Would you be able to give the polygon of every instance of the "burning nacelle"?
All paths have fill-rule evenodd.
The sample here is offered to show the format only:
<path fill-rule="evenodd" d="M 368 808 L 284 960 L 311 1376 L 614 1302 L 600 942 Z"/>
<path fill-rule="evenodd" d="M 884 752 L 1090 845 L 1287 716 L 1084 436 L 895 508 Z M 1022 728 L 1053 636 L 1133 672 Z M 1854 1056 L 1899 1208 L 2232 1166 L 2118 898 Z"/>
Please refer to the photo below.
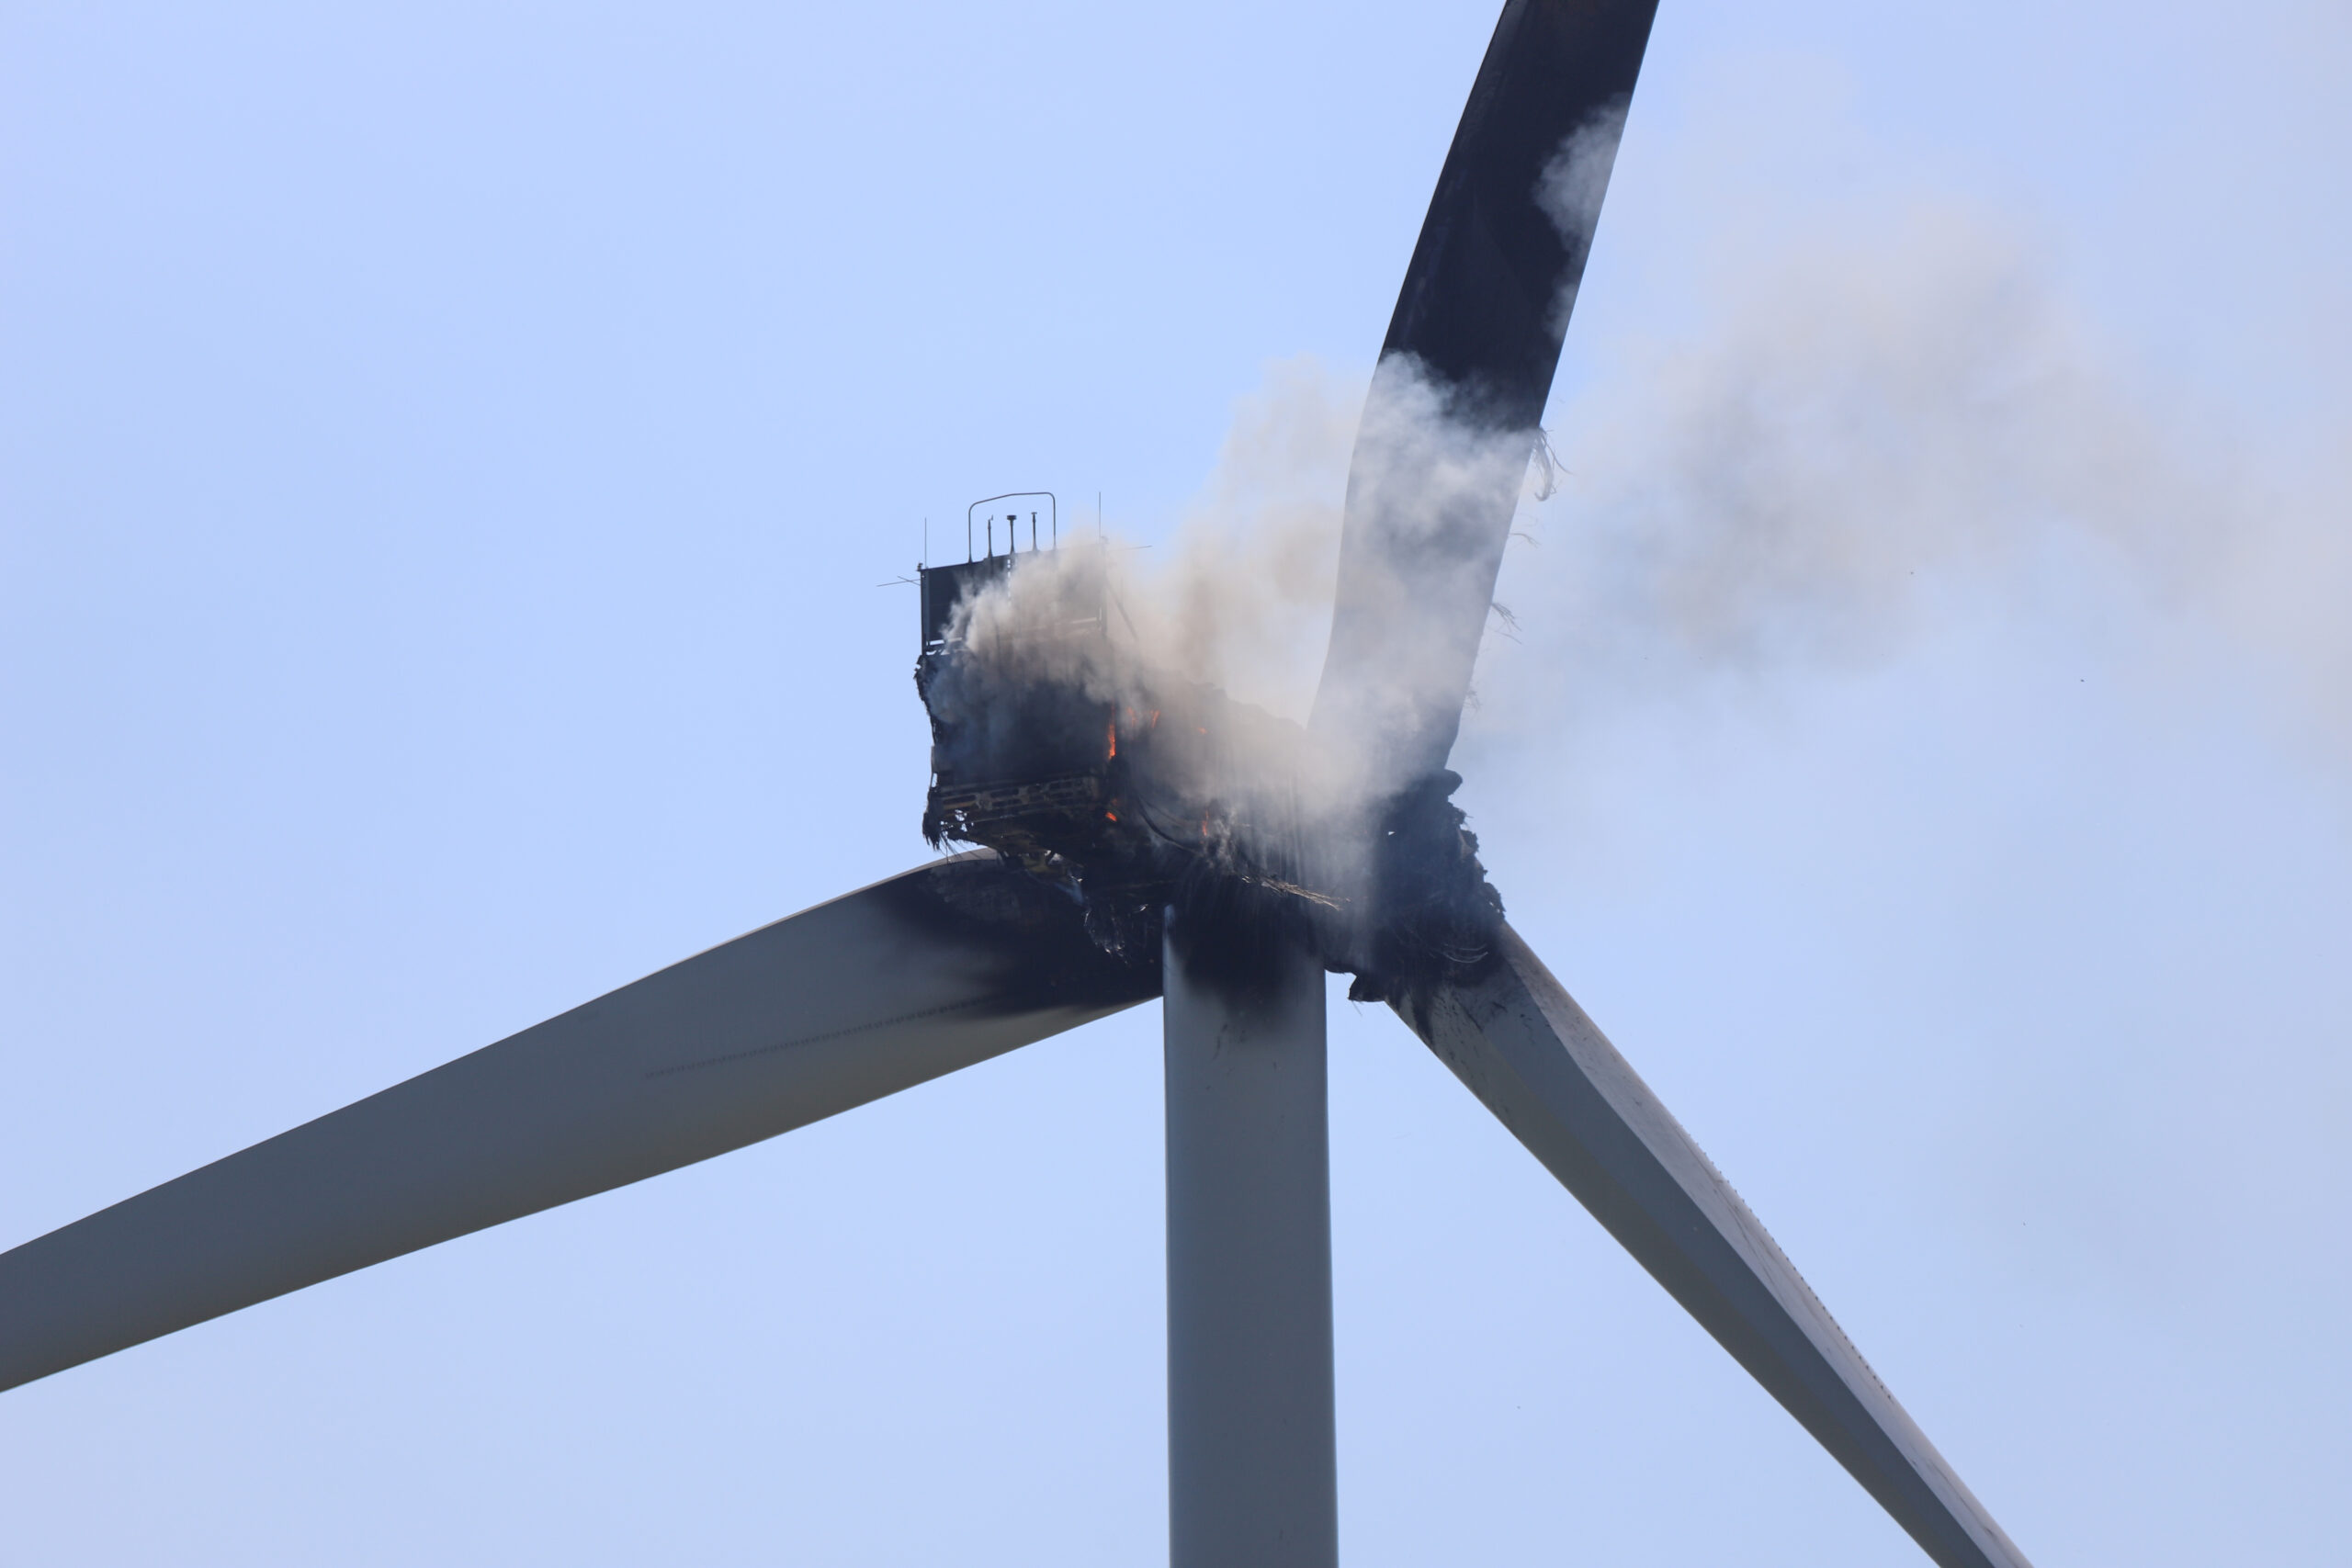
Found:
<path fill-rule="evenodd" d="M 1413 976 L 1484 962 L 1500 908 L 1449 797 L 1460 780 L 1451 773 L 1369 797 L 1318 771 L 1318 761 L 1301 727 L 1145 662 L 1116 595 L 1106 547 L 1097 541 L 920 570 L 922 642 L 915 674 L 933 735 L 930 787 L 922 830 L 933 844 L 979 843 L 1083 903 L 1091 933 L 1108 952 L 1156 954 L 1163 912 L 1179 910 L 1180 922 L 1252 942 L 1255 933 L 1277 923 L 1357 976 L 1365 996 L 1391 996 Z M 1184 911 L 1214 912 L 1214 919 L 1182 922 Z"/>
<path fill-rule="evenodd" d="M 1100 853 L 1118 837 L 1111 765 L 1116 759 L 1117 705 L 1070 682 L 1019 678 L 972 660 L 964 613 L 980 593 L 1009 580 L 1018 558 L 1009 554 L 919 570 L 923 636 L 915 678 L 933 725 L 932 775 L 922 830 L 934 846 L 951 840 L 986 844 L 1041 872 L 1052 858 Z M 1103 636 L 1104 595 L 1098 591 L 1040 634 L 1069 639 L 1100 640 Z"/>
<path fill-rule="evenodd" d="M 1123 617 L 1109 580 L 1105 546 L 1089 541 L 1052 554 L 994 556 L 922 570 L 922 644 L 915 675 L 933 726 L 932 776 L 922 829 L 934 846 L 954 841 L 989 845 L 1083 901 L 1098 941 L 1116 951 L 1156 941 L 1159 912 L 1171 900 L 1219 882 L 1335 908 L 1336 900 L 1302 882 L 1306 838 L 1296 770 L 1305 739 L 1299 728 L 1204 686 L 1142 667 L 1131 648 L 1114 648 L 1114 621 Z M 1056 574 L 1045 614 L 1033 612 L 976 649 L 970 621 L 977 599 L 1024 570 Z"/>

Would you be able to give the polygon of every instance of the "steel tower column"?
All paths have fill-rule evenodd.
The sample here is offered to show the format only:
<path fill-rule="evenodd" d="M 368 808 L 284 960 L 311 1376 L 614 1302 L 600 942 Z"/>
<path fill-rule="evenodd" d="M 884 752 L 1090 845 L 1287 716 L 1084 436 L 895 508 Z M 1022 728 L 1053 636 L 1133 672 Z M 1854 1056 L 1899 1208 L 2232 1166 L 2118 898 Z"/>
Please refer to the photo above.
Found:
<path fill-rule="evenodd" d="M 1222 983 L 1189 976 L 1174 942 L 1164 950 L 1170 1568 L 1336 1568 L 1338 1555 L 1324 977 L 1319 963 L 1300 948 L 1277 947 L 1252 983 Z"/>

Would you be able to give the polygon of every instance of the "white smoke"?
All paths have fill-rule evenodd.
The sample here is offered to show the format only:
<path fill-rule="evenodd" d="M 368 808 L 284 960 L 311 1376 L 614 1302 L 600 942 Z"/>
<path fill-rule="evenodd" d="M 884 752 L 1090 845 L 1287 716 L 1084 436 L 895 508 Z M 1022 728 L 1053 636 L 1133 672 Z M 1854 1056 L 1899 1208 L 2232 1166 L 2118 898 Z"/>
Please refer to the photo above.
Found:
<path fill-rule="evenodd" d="M 1566 421 L 1579 617 L 1597 629 L 1700 661 L 1871 658 L 1899 635 L 1916 597 L 1917 574 L 1996 574 L 2014 568 L 2052 530 L 2080 530 L 2128 553 L 2132 567 L 2180 577 L 2190 555 L 2216 544 L 2218 496 L 2102 366 L 2027 252 L 1990 227 L 1951 213 L 1924 212 L 1869 246 L 1842 254 L 1781 256 L 1758 272 L 1707 342 L 1650 351 L 1577 404 Z"/>
<path fill-rule="evenodd" d="M 2340 605 L 2349 583 L 2341 487 L 2294 485 L 2265 472 L 2218 418 L 2187 413 L 2188 401 L 2106 344 L 2064 291 L 2052 260 L 2015 226 L 1955 205 L 1919 205 L 1842 231 L 1837 238 L 1751 251 L 1686 336 L 1620 342 L 1602 373 L 1553 416 L 1567 480 L 1556 501 L 1524 512 L 1521 526 L 1542 548 L 1515 551 L 1498 592 L 1512 605 L 1528 647 L 1483 669 L 1488 730 L 1553 723 L 1612 694 L 1653 701 L 1706 683 L 1872 665 L 1898 655 L 1932 615 L 2006 605 L 2020 611 L 2071 572 L 2124 586 L 2167 625 L 2192 621 L 2292 676 L 2327 728 L 2352 738 Z"/>
<path fill-rule="evenodd" d="M 1220 686 L 1238 698 L 1302 724 L 1308 716 L 1329 631 L 1348 467 L 1367 386 L 1363 376 L 1334 372 L 1309 355 L 1271 364 L 1261 388 L 1238 400 L 1214 471 L 1184 513 L 1166 548 L 1166 567 L 1134 584 L 1134 592 L 1162 626 L 1159 657 L 1189 677 Z"/>
<path fill-rule="evenodd" d="M 1621 99 L 1596 111 L 1568 139 L 1547 164 L 1539 181 L 1536 198 L 1547 217 L 1574 251 L 1581 253 L 1594 236 L 1626 123 L 1629 100 Z M 1573 280 L 1564 287 L 1554 309 L 1554 330 L 1566 331 L 1579 287 Z"/>
<path fill-rule="evenodd" d="M 1324 807 L 1364 800 L 1399 786 L 1414 770 L 1383 738 L 1407 730 L 1424 708 L 1458 705 L 1476 644 L 1421 613 L 1435 598 L 1463 598 L 1453 580 L 1474 570 L 1456 535 L 1498 488 L 1508 495 L 1527 467 L 1525 448 L 1462 425 L 1410 360 L 1392 359 L 1369 386 L 1303 358 L 1270 366 L 1264 388 L 1241 400 L 1215 471 L 1162 548 L 1145 552 L 1123 541 L 1023 558 L 1012 573 L 961 607 L 955 628 L 974 667 L 998 681 L 1057 681 L 1102 700 L 1148 705 L 1154 688 L 1172 679 L 1216 687 L 1286 720 L 1306 721 L 1322 675 L 1338 580 L 1341 515 L 1352 483 L 1352 503 L 1382 547 L 1363 557 L 1348 591 L 1380 633 L 1373 647 L 1353 651 L 1340 716 L 1318 718 L 1314 787 Z M 1467 588 L 1475 614 L 1487 597 L 1483 579 Z M 1069 628 L 1092 626 L 1100 600 L 1101 635 L 1069 636 Z"/>
<path fill-rule="evenodd" d="M 1442 768 L 1466 694 L 1489 608 L 1503 541 L 1496 525 L 1528 484 L 1531 434 L 1496 431 L 1456 418 L 1448 397 L 1410 356 L 1394 355 L 1380 364 L 1366 399 L 1347 493 L 1351 547 L 1341 559 L 1339 591 L 1351 613 L 1335 633 L 1313 720 L 1318 738 L 1344 750 L 1350 764 L 1378 790 L 1395 789 Z"/>

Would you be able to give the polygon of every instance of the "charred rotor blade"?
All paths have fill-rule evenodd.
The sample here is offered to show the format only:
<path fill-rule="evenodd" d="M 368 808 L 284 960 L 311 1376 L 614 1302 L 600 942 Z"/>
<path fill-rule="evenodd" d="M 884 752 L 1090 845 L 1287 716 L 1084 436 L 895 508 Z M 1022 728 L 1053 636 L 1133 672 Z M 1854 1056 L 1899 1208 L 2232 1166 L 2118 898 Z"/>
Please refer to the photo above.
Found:
<path fill-rule="evenodd" d="M 1444 164 L 1395 310 L 1351 463 L 1333 626 L 1313 725 L 1326 734 L 1361 737 L 1390 775 L 1405 781 L 1442 768 L 1454 737 L 1517 500 L 1593 236 L 1619 134 L 1646 46 L 1657 0 L 1509 0 L 1491 40 Z"/>
<path fill-rule="evenodd" d="M 1533 429 L 1548 397 L 1575 293 L 1592 242 L 1615 141 L 1642 63 L 1657 0 L 1510 0 L 1502 13 L 1446 158 L 1384 344 L 1381 356 L 1412 354 L 1445 383 L 1470 390 L 1483 416 L 1501 429 Z M 1587 167 L 1570 169 L 1584 138 Z"/>
<path fill-rule="evenodd" d="M 1157 996 L 1158 966 L 1110 960 L 1089 941 L 1078 908 L 979 851 L 902 874 L 738 938 L 500 1042 L 0 1255 L 0 1389 L 14 1386 L 353 1269 L 728 1152 L 898 1091 Z"/>
<path fill-rule="evenodd" d="M 1521 939 L 1506 926 L 1485 977 L 1416 998 L 1397 1010 L 1423 1041 L 1667 1290 L 1841 1462 L 1936 1562 L 1950 1568 L 2029 1568 L 2021 1555 L 1877 1378 L 1761 1225 L 1696 1145 Z"/>

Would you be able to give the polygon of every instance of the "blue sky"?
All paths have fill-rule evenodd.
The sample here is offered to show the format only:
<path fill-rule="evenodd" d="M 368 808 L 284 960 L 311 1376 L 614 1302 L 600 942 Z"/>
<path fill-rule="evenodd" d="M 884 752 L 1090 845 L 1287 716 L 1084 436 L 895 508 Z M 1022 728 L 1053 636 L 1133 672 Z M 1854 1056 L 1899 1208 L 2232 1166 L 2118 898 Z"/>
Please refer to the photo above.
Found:
<path fill-rule="evenodd" d="M 1342 391 L 1367 368 L 1487 29 L 1489 6 L 810 11 L 713 6 L 31 6 L 0 12 L 0 1240 L 21 1241 L 777 916 L 916 862 L 924 749 L 903 570 L 971 498 L 1040 483 L 1151 542 L 1197 508 L 1240 401 L 1311 371 Z M 2336 1562 L 2351 1294 L 2340 1201 L 2352 1178 L 2352 682 L 2345 602 L 2352 32 L 2335 6 L 1667 5 L 1658 23 L 1549 419 L 1572 473 L 1505 568 L 1521 640 L 1491 646 L 1458 765 L 1512 918 L 1748 1199 L 1886 1380 L 2029 1554 L 2042 1562 Z M 12 1562 L 1149 1562 L 1164 1556 L 1157 1017 L 1142 1010 L 747 1152 L 336 1281 L 0 1397 L 0 1556 Z M 1332 1046 L 1343 1543 L 1349 1561 L 1907 1562 L 1901 1535 L 1387 1015 L 1337 1005 Z"/>

